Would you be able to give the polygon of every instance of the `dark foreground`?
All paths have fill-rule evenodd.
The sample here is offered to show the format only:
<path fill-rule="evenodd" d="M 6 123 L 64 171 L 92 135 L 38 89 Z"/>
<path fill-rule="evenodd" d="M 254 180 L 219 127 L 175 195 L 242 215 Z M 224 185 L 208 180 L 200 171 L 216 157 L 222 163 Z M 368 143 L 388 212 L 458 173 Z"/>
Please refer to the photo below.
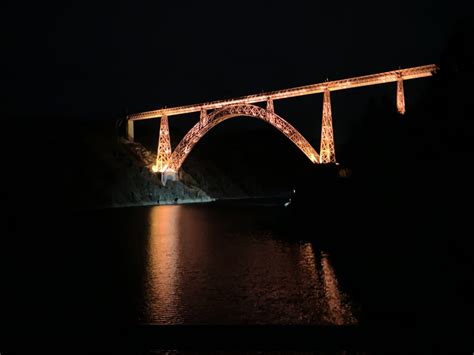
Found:
<path fill-rule="evenodd" d="M 256 229 L 278 231 L 270 240 L 281 240 L 281 245 L 309 245 L 330 255 L 340 289 L 347 294 L 354 306 L 357 323 L 335 325 L 296 321 L 249 323 L 238 321 L 247 310 L 220 322 L 218 318 L 208 322 L 201 321 L 214 313 L 226 315 L 227 303 L 221 302 L 229 293 L 237 296 L 231 302 L 239 305 L 238 291 L 230 292 L 235 285 L 224 280 L 218 297 L 204 282 L 187 303 L 215 304 L 210 313 L 198 314 L 181 324 L 172 319 L 167 323 L 140 318 L 140 292 L 146 294 L 140 274 L 146 257 L 134 235 L 146 235 L 148 227 L 141 217 L 144 209 L 124 209 L 97 215 L 86 212 L 64 211 L 60 208 L 29 205 L 11 214 L 7 222 L 10 237 L 6 242 L 6 255 L 2 260 L 2 352 L 43 350 L 72 353 L 97 351 L 134 353 L 156 349 L 209 350 L 380 350 L 384 349 L 433 351 L 473 349 L 472 315 L 473 265 L 465 228 L 468 214 L 454 204 L 450 208 L 441 208 L 453 191 L 432 194 L 431 187 L 401 194 L 388 188 L 380 189 L 380 194 L 364 189 L 354 181 L 338 180 L 313 195 L 308 188 L 312 181 L 299 184 L 291 208 L 281 209 L 277 217 L 260 219 L 254 206 L 233 206 L 228 203 L 205 207 L 220 211 L 230 210 L 235 217 L 234 223 L 224 223 L 220 235 L 229 230 L 252 231 Z M 219 252 L 207 255 L 207 265 L 212 275 L 225 274 L 232 261 L 225 262 L 220 270 L 211 261 L 218 260 Z M 158 305 L 166 301 L 167 290 L 158 289 Z M 200 229 L 197 217 L 189 219 L 195 223 L 190 230 Z M 243 240 L 231 233 L 237 246 Z M 195 270 L 203 270 L 203 264 L 197 262 Z M 270 312 L 265 311 L 261 319 L 269 319 Z M 228 251 L 235 247 L 217 244 Z M 285 308 L 279 307 L 277 313 L 285 314 Z M 190 279 L 183 285 L 187 287 L 194 281 Z M 275 263 L 269 260 L 270 270 Z M 296 298 L 292 304 L 302 303 Z M 259 206 L 266 211 L 271 207 Z"/>

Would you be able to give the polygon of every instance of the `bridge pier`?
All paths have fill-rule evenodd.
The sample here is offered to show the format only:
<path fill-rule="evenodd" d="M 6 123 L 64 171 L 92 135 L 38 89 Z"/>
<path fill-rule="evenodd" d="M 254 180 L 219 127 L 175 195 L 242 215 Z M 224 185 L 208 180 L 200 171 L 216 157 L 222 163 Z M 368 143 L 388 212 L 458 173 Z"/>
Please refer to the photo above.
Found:
<path fill-rule="evenodd" d="M 325 164 L 332 163 L 336 163 L 335 148 L 333 131 L 332 118 L 331 106 L 330 97 L 330 91 L 325 89 L 323 100 L 323 112 L 321 132 L 320 155 L 320 163 Z"/>
<path fill-rule="evenodd" d="M 273 120 L 274 108 L 273 100 L 269 97 L 267 100 L 266 109 L 267 114 L 267 118 L 270 122 L 271 121 Z"/>
<path fill-rule="evenodd" d="M 156 163 L 153 168 L 153 172 L 159 172 L 163 173 L 168 165 L 171 154 L 171 150 L 169 130 L 168 121 L 166 114 L 161 117 L 160 124 L 159 139 L 157 153 Z"/>
<path fill-rule="evenodd" d="M 201 109 L 200 114 L 200 123 L 201 127 L 205 127 L 203 126 L 207 125 L 208 119 L 207 111 L 205 109 Z"/>
<path fill-rule="evenodd" d="M 272 113 L 273 115 L 274 111 L 274 105 L 273 100 L 269 97 L 267 100 L 266 106 L 267 112 Z"/>
<path fill-rule="evenodd" d="M 127 122 L 127 139 L 131 142 L 135 141 L 134 140 L 134 121 L 129 119 Z"/>
<path fill-rule="evenodd" d="M 405 102 L 404 91 L 403 80 L 401 76 L 400 75 L 397 81 L 397 109 L 400 114 L 404 115 L 406 111 L 405 108 Z"/>

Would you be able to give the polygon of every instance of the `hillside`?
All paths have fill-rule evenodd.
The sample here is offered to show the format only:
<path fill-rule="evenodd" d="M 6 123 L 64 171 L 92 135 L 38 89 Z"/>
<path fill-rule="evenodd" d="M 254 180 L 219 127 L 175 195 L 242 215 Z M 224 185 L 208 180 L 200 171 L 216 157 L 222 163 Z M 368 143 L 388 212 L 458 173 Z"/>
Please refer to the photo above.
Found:
<path fill-rule="evenodd" d="M 24 118 L 8 122 L 4 127 L 8 134 L 2 142 L 6 153 L 3 189 L 2 193 L 11 209 L 24 204 L 41 202 L 46 210 L 63 210 L 178 203 L 205 202 L 226 196 L 236 197 L 247 195 L 244 191 L 236 186 L 213 165 L 199 162 L 196 157 L 190 157 L 188 166 L 180 172 L 181 181 L 168 183 L 163 187 L 159 177 L 151 172 L 150 168 L 156 158 L 155 153 L 146 149 L 138 143 L 131 143 L 118 137 L 114 128 L 115 120 L 102 121 L 43 119 Z"/>

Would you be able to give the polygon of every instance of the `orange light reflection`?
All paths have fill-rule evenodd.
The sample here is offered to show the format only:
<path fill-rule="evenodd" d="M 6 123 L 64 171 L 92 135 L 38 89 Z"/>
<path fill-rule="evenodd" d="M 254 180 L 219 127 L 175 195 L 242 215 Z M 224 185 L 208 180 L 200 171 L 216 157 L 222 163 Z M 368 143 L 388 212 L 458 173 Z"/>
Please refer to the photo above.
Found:
<path fill-rule="evenodd" d="M 147 307 L 152 318 L 165 322 L 176 319 L 179 296 L 177 292 L 178 275 L 177 271 L 178 265 L 179 225 L 179 216 L 181 206 L 157 206 L 151 209 L 149 218 L 150 228 L 149 238 L 148 271 L 149 274 L 147 286 Z"/>
<path fill-rule="evenodd" d="M 311 243 L 307 243 L 301 247 L 305 268 L 309 276 L 314 281 L 314 290 L 315 302 L 318 308 L 318 312 L 323 322 L 332 325 L 344 325 L 358 323 L 353 313 L 352 307 L 347 296 L 340 290 L 336 275 L 327 254 L 321 253 L 319 263 Z"/>

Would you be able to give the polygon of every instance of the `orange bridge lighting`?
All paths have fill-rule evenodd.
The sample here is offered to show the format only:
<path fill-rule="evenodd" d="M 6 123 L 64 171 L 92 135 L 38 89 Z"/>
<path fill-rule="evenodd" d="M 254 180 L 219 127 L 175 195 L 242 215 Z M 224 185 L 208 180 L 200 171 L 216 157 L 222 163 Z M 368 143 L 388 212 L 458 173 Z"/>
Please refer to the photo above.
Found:
<path fill-rule="evenodd" d="M 127 133 L 128 139 L 133 141 L 134 137 L 133 126 L 133 121 L 157 118 L 161 118 L 157 158 L 156 164 L 152 166 L 152 171 L 162 173 L 162 181 L 177 180 L 179 170 L 184 161 L 197 142 L 211 129 L 218 124 L 230 118 L 241 116 L 247 116 L 260 119 L 275 127 L 296 145 L 313 163 L 324 164 L 337 164 L 335 150 L 331 108 L 330 92 L 366 86 L 397 82 L 396 95 L 397 109 L 400 114 L 405 114 L 405 101 L 403 81 L 432 76 L 438 69 L 435 64 L 420 66 L 351 78 L 314 84 L 281 90 L 251 95 L 230 99 L 162 109 L 132 114 L 128 116 Z M 277 100 L 307 95 L 324 93 L 320 154 L 310 144 L 291 124 L 275 113 L 273 102 Z M 200 119 L 183 138 L 174 151 L 171 151 L 169 134 L 168 117 L 187 113 L 200 112 Z M 259 102 L 266 102 L 266 109 L 254 104 Z"/>

